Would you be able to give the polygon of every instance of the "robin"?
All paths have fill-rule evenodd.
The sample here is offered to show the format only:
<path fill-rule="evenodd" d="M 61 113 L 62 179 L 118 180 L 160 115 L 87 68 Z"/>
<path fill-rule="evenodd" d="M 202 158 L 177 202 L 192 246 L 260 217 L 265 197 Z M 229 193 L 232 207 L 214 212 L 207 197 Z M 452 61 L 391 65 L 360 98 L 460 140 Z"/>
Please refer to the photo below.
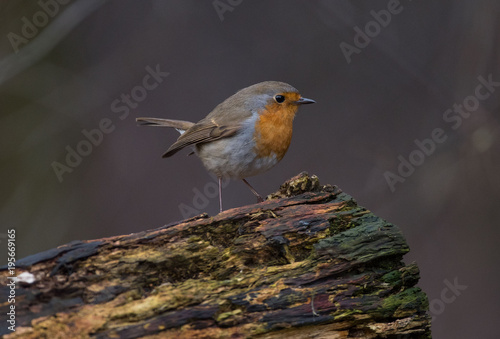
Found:
<path fill-rule="evenodd" d="M 290 144 L 292 136 L 292 125 L 294 117 L 300 105 L 315 103 L 315 101 L 301 97 L 297 89 L 286 83 L 274 81 L 266 81 L 242 89 L 221 103 L 203 119 L 196 123 L 186 121 L 143 117 L 136 119 L 141 125 L 167 127 L 175 128 L 181 135 L 173 145 L 163 154 L 164 158 L 169 157 L 188 146 L 194 146 L 194 151 L 198 156 L 207 170 L 215 174 L 218 178 L 220 211 L 222 212 L 222 178 L 242 179 L 259 201 L 263 199 L 245 178 L 265 172 L 278 163 L 286 153 Z"/>

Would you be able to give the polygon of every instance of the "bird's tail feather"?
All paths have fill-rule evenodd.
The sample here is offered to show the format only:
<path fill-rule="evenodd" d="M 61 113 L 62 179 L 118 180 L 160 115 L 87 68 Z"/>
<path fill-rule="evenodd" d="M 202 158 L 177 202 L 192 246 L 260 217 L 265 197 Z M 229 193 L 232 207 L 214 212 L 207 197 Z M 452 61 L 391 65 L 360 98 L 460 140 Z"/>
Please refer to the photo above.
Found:
<path fill-rule="evenodd" d="M 168 119 L 140 117 L 135 120 L 141 125 L 146 126 L 169 127 L 175 128 L 177 130 L 182 134 L 186 130 L 195 124 L 194 123 L 186 121 Z"/>

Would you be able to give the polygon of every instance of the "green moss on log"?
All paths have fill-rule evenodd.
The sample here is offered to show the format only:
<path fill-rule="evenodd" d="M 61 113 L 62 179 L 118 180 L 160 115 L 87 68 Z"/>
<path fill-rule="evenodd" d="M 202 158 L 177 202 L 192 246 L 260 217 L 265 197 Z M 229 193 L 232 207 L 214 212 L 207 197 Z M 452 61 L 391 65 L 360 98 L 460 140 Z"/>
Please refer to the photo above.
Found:
<path fill-rule="evenodd" d="M 278 192 L 271 194 L 265 202 L 229 210 L 212 217 L 204 215 L 148 231 L 91 242 L 76 242 L 19 261 L 19 271 L 31 272 L 37 280 L 31 284 L 19 283 L 16 302 L 18 330 L 5 338 L 130 338 L 134 337 L 225 338 L 300 338 L 312 334 L 341 338 L 385 338 L 404 334 L 412 338 L 430 338 L 430 323 L 427 298 L 417 285 L 420 272 L 415 264 L 405 265 L 401 258 L 409 249 L 399 229 L 358 205 L 353 198 L 332 186 L 321 186 L 317 177 L 303 173 L 283 184 Z M 7 271 L 0 271 L 1 286 L 6 286 Z M 0 312 L 7 312 L 8 304 L 0 304 Z"/>

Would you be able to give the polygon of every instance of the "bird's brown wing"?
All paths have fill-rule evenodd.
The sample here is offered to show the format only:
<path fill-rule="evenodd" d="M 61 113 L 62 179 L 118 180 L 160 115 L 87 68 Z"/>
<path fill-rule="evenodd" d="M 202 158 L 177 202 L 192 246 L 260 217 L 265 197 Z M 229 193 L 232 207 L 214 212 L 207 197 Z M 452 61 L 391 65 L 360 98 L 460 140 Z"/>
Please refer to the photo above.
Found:
<path fill-rule="evenodd" d="M 171 156 L 185 147 L 202 143 L 214 141 L 223 138 L 231 136 L 240 130 L 241 126 L 239 125 L 219 125 L 214 122 L 216 121 L 206 121 L 202 120 L 190 128 L 180 136 L 176 142 L 164 153 L 162 157 L 169 157 Z"/>

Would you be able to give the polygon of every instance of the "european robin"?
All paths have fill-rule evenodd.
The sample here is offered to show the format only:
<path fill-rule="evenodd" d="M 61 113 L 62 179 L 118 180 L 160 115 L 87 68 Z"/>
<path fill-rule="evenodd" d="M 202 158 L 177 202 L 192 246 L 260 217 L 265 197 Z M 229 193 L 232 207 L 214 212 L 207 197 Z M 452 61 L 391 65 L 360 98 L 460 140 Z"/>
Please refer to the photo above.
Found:
<path fill-rule="evenodd" d="M 194 151 L 198 156 L 207 170 L 215 174 L 218 178 L 220 211 L 222 212 L 222 178 L 242 179 L 259 201 L 264 200 L 249 183 L 245 178 L 259 174 L 268 170 L 277 164 L 284 156 L 288 149 L 292 138 L 293 120 L 300 105 L 315 103 L 315 101 L 301 97 L 297 89 L 286 83 L 274 81 L 266 81 L 242 89 L 222 102 L 204 118 L 196 123 L 186 121 L 154 118 L 136 118 L 141 125 L 167 127 L 173 127 L 181 134 L 175 143 L 164 153 L 162 157 L 169 157 L 188 146 L 194 146 Z"/>

